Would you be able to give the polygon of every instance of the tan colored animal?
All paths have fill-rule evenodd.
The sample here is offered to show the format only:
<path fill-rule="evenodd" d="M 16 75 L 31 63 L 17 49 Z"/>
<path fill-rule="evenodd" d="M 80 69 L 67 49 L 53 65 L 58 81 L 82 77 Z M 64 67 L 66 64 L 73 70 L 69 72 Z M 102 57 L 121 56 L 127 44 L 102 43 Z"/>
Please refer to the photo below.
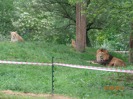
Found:
<path fill-rule="evenodd" d="M 73 48 L 76 48 L 76 41 L 73 39 L 72 38 L 71 44 Z"/>
<path fill-rule="evenodd" d="M 11 42 L 15 42 L 19 41 L 20 42 L 24 41 L 22 37 L 16 32 L 10 32 L 11 36 Z"/>
<path fill-rule="evenodd" d="M 126 66 L 126 65 L 121 59 L 114 57 L 108 53 L 109 52 L 105 49 L 98 49 L 96 53 L 96 58 L 97 62 L 103 65 L 114 66 Z"/>

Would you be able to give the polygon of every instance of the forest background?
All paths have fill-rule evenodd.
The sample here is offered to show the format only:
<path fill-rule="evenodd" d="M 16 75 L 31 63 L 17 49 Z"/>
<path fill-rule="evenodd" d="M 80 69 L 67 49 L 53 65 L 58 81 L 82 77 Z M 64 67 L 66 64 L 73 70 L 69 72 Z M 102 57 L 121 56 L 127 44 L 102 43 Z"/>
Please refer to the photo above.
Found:
<path fill-rule="evenodd" d="M 27 41 L 44 41 L 57 43 L 64 44 L 70 44 L 71 40 L 71 39 L 75 39 L 76 31 L 76 7 L 75 2 L 79 0 L 0 0 L 0 41 L 5 41 L 10 40 L 10 31 L 16 31 Z M 87 6 L 84 12 L 86 16 L 86 34 L 87 46 L 96 47 L 104 47 L 111 50 L 128 50 L 129 48 L 129 40 L 131 31 L 131 25 L 133 18 L 133 10 L 132 12 L 133 6 L 133 1 L 131 0 L 92 0 L 94 1 L 88 0 L 82 0 L 83 2 L 86 1 Z"/>

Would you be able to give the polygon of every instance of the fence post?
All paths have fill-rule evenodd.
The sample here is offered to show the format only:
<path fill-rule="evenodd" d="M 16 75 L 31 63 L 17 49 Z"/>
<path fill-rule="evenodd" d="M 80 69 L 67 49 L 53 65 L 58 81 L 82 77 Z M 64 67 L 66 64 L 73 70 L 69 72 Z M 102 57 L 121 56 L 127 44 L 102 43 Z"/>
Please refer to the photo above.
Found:
<path fill-rule="evenodd" d="M 54 93 L 54 57 L 52 57 L 52 96 Z"/>

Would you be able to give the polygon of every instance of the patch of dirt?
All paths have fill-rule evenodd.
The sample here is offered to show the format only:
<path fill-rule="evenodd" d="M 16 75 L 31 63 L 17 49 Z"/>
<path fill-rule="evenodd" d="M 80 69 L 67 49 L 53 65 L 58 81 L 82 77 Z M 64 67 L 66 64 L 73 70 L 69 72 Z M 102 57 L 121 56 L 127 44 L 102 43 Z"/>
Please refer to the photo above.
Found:
<path fill-rule="evenodd" d="M 76 99 L 74 98 L 67 97 L 60 95 L 53 94 L 55 95 L 47 94 L 40 94 L 28 93 L 18 92 L 14 92 L 10 90 L 4 90 L 6 91 L 1 91 L 2 93 L 10 95 L 14 95 L 25 96 L 38 97 L 43 98 L 43 97 L 47 99 Z"/>

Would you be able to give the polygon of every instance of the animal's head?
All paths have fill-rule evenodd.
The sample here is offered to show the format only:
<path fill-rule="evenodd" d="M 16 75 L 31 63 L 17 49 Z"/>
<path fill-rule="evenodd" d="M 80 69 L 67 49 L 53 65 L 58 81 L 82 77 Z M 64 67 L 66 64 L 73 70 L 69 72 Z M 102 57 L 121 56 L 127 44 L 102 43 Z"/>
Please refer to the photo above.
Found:
<path fill-rule="evenodd" d="M 102 63 L 103 63 L 109 59 L 109 55 L 107 50 L 105 49 L 98 49 L 96 53 L 96 58 L 97 62 Z"/>
<path fill-rule="evenodd" d="M 10 31 L 10 34 L 16 34 L 18 32 L 16 31 Z"/>

